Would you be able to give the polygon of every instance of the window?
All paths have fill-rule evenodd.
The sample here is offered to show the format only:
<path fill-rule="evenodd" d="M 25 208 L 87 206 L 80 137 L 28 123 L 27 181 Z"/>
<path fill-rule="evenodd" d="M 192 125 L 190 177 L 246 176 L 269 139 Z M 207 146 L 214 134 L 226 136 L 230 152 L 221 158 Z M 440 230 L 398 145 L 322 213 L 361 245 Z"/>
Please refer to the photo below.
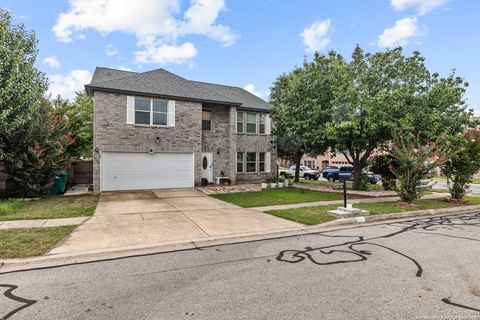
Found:
<path fill-rule="evenodd" d="M 244 131 L 244 112 L 237 112 L 237 133 L 243 133 Z"/>
<path fill-rule="evenodd" d="M 260 113 L 259 116 L 259 133 L 261 134 L 265 134 L 265 126 L 266 118 L 266 114 L 262 113 Z"/>
<path fill-rule="evenodd" d="M 146 98 L 135 97 L 135 124 L 150 124 L 150 115 L 151 117 L 150 108 L 150 99 Z"/>
<path fill-rule="evenodd" d="M 246 172 L 256 172 L 256 153 L 254 152 L 247 152 L 246 155 Z"/>
<path fill-rule="evenodd" d="M 256 113 L 247 113 L 246 128 L 246 132 L 249 133 L 257 133 L 257 117 Z"/>
<path fill-rule="evenodd" d="M 153 120 L 152 124 L 157 125 L 167 125 L 168 111 L 168 107 L 167 100 L 153 99 L 153 108 L 152 110 Z"/>
<path fill-rule="evenodd" d="M 135 97 L 134 107 L 135 113 L 135 124 L 156 125 L 167 125 L 168 113 L 168 104 L 167 100 L 159 99 L 154 99 L 139 97 Z"/>
<path fill-rule="evenodd" d="M 244 172 L 244 153 L 242 152 L 237 152 L 237 172 L 241 173 Z"/>
<path fill-rule="evenodd" d="M 202 113 L 202 130 L 209 131 L 211 131 L 212 127 L 211 118 L 211 111 L 209 110 L 203 110 Z"/>
<path fill-rule="evenodd" d="M 259 155 L 259 172 L 265 172 L 265 152 L 260 152 Z"/>

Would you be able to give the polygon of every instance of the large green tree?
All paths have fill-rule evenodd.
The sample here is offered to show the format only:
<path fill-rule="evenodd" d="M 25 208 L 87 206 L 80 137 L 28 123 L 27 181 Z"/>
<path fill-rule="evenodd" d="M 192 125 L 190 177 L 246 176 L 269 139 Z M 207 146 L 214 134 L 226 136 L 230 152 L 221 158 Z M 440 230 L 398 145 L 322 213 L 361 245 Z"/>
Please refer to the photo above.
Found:
<path fill-rule="evenodd" d="M 12 161 L 16 156 L 15 144 L 17 144 L 18 136 L 23 134 L 23 130 L 28 130 L 29 123 L 31 122 L 34 115 L 35 109 L 41 101 L 43 95 L 47 88 L 47 81 L 44 74 L 35 68 L 34 64 L 37 56 L 37 41 L 33 32 L 27 31 L 23 24 L 13 25 L 11 14 L 7 11 L 0 9 L 0 131 L 0 162 Z"/>
<path fill-rule="evenodd" d="M 301 157 L 305 154 L 318 154 L 323 153 L 328 149 L 326 136 L 323 124 L 330 120 L 330 113 L 332 97 L 330 88 L 332 84 L 330 68 L 332 62 L 339 57 L 333 53 L 327 56 L 316 54 L 312 62 L 305 61 L 302 67 L 295 68 L 292 72 L 279 76 L 271 88 L 270 101 L 273 106 L 271 112 L 274 125 L 274 132 L 276 136 L 279 155 L 292 159 L 296 163 L 295 182 L 299 180 L 299 169 Z"/>
<path fill-rule="evenodd" d="M 440 133 L 447 131 L 453 134 L 461 131 L 469 122 L 471 111 L 467 110 L 463 97 L 467 84 L 453 72 L 446 78 L 442 78 L 437 74 L 430 73 L 424 63 L 424 59 L 417 51 L 408 57 L 404 56 L 401 47 L 371 54 L 365 52 L 357 45 L 350 61 L 337 60 L 333 72 L 335 84 L 332 88 L 334 97 L 333 106 L 333 120 L 326 124 L 332 150 L 343 154 L 354 168 L 354 189 L 358 186 L 360 176 L 367 164 L 367 160 L 375 150 L 381 150 L 386 143 L 392 140 L 393 135 L 400 128 L 405 131 L 415 132 L 423 142 L 436 138 Z"/>

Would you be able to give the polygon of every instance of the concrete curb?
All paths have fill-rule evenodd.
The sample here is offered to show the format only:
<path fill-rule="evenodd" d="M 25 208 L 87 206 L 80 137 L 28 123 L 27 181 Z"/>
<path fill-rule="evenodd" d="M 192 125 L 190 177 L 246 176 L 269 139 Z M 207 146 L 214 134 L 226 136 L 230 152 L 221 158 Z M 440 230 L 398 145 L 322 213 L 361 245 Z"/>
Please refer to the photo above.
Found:
<path fill-rule="evenodd" d="M 84 252 L 79 252 L 64 254 L 55 254 L 29 258 L 15 259 L 6 259 L 0 260 L 0 274 L 33 269 L 40 269 L 105 260 L 109 260 L 177 251 L 196 249 L 213 246 L 279 238 L 294 236 L 305 235 L 320 232 L 332 231 L 345 228 L 354 228 L 360 226 L 380 224 L 386 221 L 400 221 L 411 220 L 412 218 L 433 217 L 447 215 L 455 215 L 475 212 L 480 211 L 480 204 L 460 207 L 434 209 L 370 216 L 366 216 L 364 221 L 357 220 L 358 217 L 344 218 L 313 226 L 309 226 L 276 230 L 275 231 L 233 235 L 226 237 L 217 237 L 197 239 L 164 243 L 157 243 L 143 245 Z"/>

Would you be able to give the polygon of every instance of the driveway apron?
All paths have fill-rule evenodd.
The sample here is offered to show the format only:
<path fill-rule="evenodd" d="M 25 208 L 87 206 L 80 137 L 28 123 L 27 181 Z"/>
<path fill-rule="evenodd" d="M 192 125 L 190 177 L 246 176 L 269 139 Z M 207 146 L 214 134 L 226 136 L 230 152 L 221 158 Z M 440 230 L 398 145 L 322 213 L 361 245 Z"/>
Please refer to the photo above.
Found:
<path fill-rule="evenodd" d="M 80 226 L 63 242 L 48 253 L 52 254 L 69 253 L 92 251 L 111 250 L 118 248 L 147 245 L 153 245 L 172 242 L 200 240 L 212 237 L 218 237 L 275 231 L 299 226 L 299 224 L 269 215 L 255 210 L 242 208 L 207 196 L 195 189 L 184 188 L 182 189 L 166 189 L 102 193 L 94 215 L 90 219 Z"/>

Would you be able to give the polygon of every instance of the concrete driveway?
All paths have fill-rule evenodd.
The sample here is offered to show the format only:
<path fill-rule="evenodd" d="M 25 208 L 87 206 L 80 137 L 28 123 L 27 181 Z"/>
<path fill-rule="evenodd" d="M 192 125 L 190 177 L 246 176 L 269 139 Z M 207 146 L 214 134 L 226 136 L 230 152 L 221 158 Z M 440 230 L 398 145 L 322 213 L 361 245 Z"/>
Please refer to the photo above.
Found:
<path fill-rule="evenodd" d="M 196 189 L 160 189 L 155 190 L 120 192 L 108 192 L 102 193 L 94 215 L 87 221 L 73 232 L 62 244 L 51 250 L 50 254 L 114 250 L 119 248 L 199 240 L 211 237 L 226 237 L 236 235 L 259 233 L 297 227 L 299 224 L 250 209 L 243 208 L 209 197 Z"/>

